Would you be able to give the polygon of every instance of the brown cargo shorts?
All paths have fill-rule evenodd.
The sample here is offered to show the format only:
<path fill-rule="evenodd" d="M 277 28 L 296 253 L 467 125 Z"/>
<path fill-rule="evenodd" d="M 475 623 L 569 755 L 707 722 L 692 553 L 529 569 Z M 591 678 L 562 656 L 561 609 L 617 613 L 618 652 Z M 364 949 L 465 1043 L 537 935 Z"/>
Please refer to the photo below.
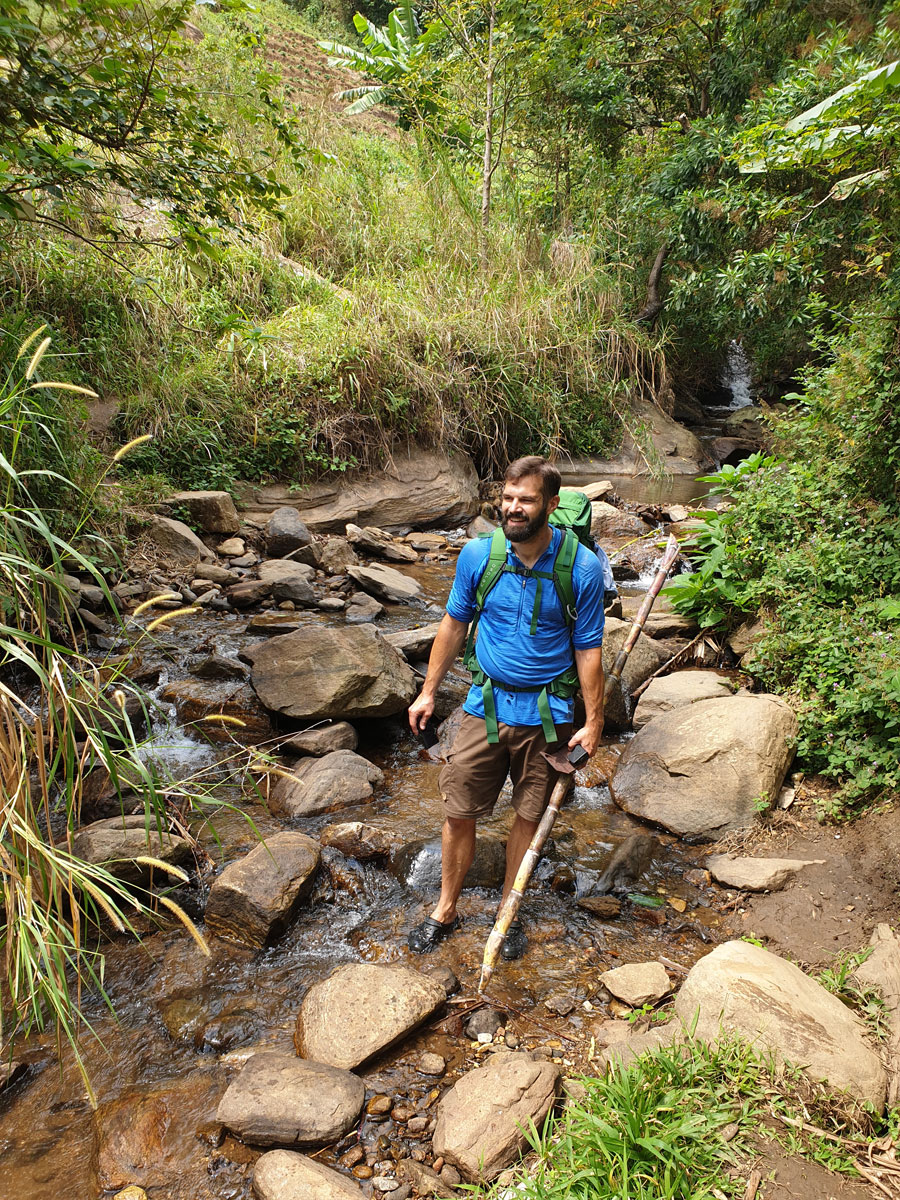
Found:
<path fill-rule="evenodd" d="M 540 754 L 548 748 L 541 726 L 509 726 L 499 723 L 499 743 L 488 744 L 484 719 L 465 713 L 439 781 L 446 817 L 462 819 L 481 819 L 491 814 L 508 774 L 513 784 L 512 805 L 517 814 L 527 821 L 538 822 L 546 808 L 557 774 Z M 556 726 L 560 743 L 565 744 L 571 735 L 572 724 Z"/>

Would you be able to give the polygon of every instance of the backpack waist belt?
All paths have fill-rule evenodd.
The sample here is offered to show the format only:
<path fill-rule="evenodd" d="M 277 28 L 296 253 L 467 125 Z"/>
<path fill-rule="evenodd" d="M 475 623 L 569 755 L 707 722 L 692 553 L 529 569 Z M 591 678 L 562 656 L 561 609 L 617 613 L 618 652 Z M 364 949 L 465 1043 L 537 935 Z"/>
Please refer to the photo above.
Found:
<path fill-rule="evenodd" d="M 569 667 L 564 673 L 548 683 L 528 687 L 508 685 L 504 682 L 493 680 L 478 666 L 472 673 L 472 684 L 481 688 L 488 744 L 499 743 L 499 732 L 494 695 L 494 687 L 513 694 L 538 694 L 538 710 L 545 739 L 550 745 L 558 740 L 548 698 L 549 694 L 567 700 L 576 694 L 579 684 L 577 673 L 574 667 Z"/>

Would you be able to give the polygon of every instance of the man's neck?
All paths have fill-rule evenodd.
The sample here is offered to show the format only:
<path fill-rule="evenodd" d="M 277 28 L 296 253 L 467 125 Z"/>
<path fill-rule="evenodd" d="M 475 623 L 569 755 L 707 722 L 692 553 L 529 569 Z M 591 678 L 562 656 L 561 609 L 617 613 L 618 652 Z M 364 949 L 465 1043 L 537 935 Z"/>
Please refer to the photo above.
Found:
<path fill-rule="evenodd" d="M 510 542 L 512 549 L 524 566 L 531 568 L 548 548 L 552 538 L 552 532 L 548 523 L 532 537 L 525 541 Z"/>

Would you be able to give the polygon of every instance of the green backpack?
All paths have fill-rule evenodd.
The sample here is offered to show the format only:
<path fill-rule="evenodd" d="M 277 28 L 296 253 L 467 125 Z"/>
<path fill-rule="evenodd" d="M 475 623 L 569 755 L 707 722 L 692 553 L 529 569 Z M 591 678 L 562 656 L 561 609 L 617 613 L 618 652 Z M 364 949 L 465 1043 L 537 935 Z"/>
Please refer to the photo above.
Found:
<path fill-rule="evenodd" d="M 591 502 L 584 493 L 565 489 L 559 491 L 559 504 L 549 517 L 549 525 L 567 529 L 571 529 L 582 544 L 593 553 L 595 552 L 595 543 L 591 533 L 592 517 Z"/>

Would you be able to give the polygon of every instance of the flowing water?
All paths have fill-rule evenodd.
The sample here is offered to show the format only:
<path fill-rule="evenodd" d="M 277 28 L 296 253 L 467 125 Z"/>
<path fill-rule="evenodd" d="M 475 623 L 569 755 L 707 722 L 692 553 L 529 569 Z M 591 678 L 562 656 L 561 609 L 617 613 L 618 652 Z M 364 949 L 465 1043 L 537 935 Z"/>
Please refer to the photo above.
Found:
<path fill-rule="evenodd" d="M 288 933 L 261 953 L 213 939 L 211 958 L 204 958 L 181 927 L 139 928 L 140 941 L 119 939 L 106 946 L 106 982 L 115 1017 L 95 997 L 86 1003 L 95 1039 L 86 1037 L 82 1047 L 101 1110 L 92 1112 L 69 1049 L 58 1053 L 52 1037 L 35 1038 L 20 1056 L 30 1065 L 26 1076 L 0 1097 L 0 1199 L 5 1200 L 92 1200 L 134 1181 L 146 1187 L 151 1200 L 236 1200 L 248 1197 L 255 1151 L 218 1132 L 213 1119 L 218 1098 L 237 1065 L 261 1046 L 292 1051 L 293 1026 L 305 991 L 341 963 L 361 960 L 426 965 L 406 949 L 406 930 L 430 910 L 435 893 L 419 891 L 380 868 L 325 850 L 317 889 Z M 505 1009 L 508 1027 L 525 1046 L 543 1045 L 572 1070 L 590 1069 L 587 1025 L 610 1012 L 600 997 L 599 972 L 611 966 L 666 956 L 686 969 L 716 940 L 719 917 L 709 905 L 709 893 L 684 881 L 699 852 L 656 832 L 656 853 L 648 872 L 634 881 L 619 917 L 605 921 L 576 905 L 573 880 L 599 874 L 623 839 L 641 827 L 615 807 L 604 781 L 628 735 L 609 736 L 562 811 L 523 909 L 531 946 L 522 961 L 497 966 L 490 996 Z M 462 893 L 463 928 L 428 959 L 450 966 L 462 984 L 448 1019 L 433 1024 L 361 1073 L 371 1095 L 383 1093 L 429 1110 L 440 1090 L 414 1070 L 415 1053 L 435 1049 L 448 1058 L 447 1086 L 469 1050 L 453 1014 L 474 998 L 483 950 L 496 907 L 497 891 L 475 889 Z M 290 824 L 315 837 L 326 823 L 359 819 L 410 840 L 438 837 L 442 820 L 438 788 L 440 764 L 428 758 L 399 719 L 360 724 L 360 752 L 381 766 L 386 779 L 372 803 Z M 210 651 L 234 654 L 245 642 L 246 615 L 207 613 L 182 623 L 142 659 L 161 668 L 160 691 L 169 679 L 186 677 L 191 663 Z M 211 822 L 198 816 L 193 829 L 203 849 L 218 863 L 231 861 L 253 848 L 257 837 L 285 826 L 233 784 L 224 785 L 220 800 L 241 804 L 254 826 L 236 809 L 222 808 Z M 172 708 L 160 707 L 146 752 L 176 776 L 214 772 L 223 750 L 179 728 Z M 415 1150 L 392 1121 L 366 1117 L 358 1133 L 370 1161 Z M 442 603 L 452 577 L 452 560 L 406 568 L 424 584 L 427 602 Z M 418 608 L 395 606 L 379 624 L 386 629 L 407 627 L 435 618 Z M 505 797 L 480 833 L 503 837 L 512 817 Z M 199 916 L 209 874 L 176 897 Z M 305 612 L 302 622 L 334 621 L 334 616 Z M 324 1151 L 319 1160 L 333 1165 L 341 1146 Z"/>

